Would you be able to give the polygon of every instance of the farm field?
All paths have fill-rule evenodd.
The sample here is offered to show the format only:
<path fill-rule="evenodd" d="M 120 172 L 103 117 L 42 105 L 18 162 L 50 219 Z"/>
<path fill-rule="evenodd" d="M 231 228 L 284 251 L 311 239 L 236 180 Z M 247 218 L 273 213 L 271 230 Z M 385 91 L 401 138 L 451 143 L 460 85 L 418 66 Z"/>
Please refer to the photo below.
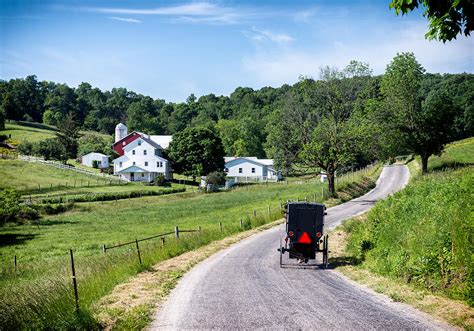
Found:
<path fill-rule="evenodd" d="M 68 170 L 60 169 L 50 166 L 18 160 L 0 159 L 0 188 L 12 188 L 25 193 L 37 193 L 40 188 L 49 192 L 61 191 L 59 185 L 63 187 L 62 192 L 67 191 L 63 188 L 67 185 L 71 188 L 76 182 L 76 187 L 82 185 L 86 186 L 89 181 L 91 186 L 104 186 L 108 185 L 110 180 L 103 179 L 97 176 L 89 175 L 84 174 Z M 53 187 L 51 190 L 51 184 Z"/>
<path fill-rule="evenodd" d="M 18 124 L 6 123 L 5 126 L 5 130 L 0 131 L 0 134 L 7 135 L 7 136 L 11 135 L 11 140 L 16 143 L 19 143 L 25 141 L 35 142 L 50 138 L 55 138 L 55 131 L 39 128 L 30 127 Z"/>
<path fill-rule="evenodd" d="M 447 167 L 474 166 L 474 137 L 464 139 L 450 144 L 447 146 L 445 152 L 440 156 L 433 156 L 429 158 L 428 170 L 439 170 Z"/>
<path fill-rule="evenodd" d="M 0 237 L 4 243 L 0 248 L 0 295 L 19 298 L 25 295 L 45 295 L 47 299 L 42 298 L 37 301 L 60 300 L 61 311 L 69 309 L 71 301 L 67 278 L 70 272 L 68 249 L 74 249 L 79 281 L 82 285 L 83 305 L 90 308 L 92 303 L 118 283 L 149 265 L 203 245 L 241 230 L 239 218 L 243 219 L 244 229 L 260 225 L 281 217 L 280 203 L 290 200 L 303 199 L 322 201 L 322 183 L 280 184 L 244 186 L 231 191 L 211 194 L 185 193 L 156 197 L 149 197 L 100 203 L 80 203 L 72 210 L 63 214 L 44 217 L 38 224 L 8 225 L 0 229 Z M 176 225 L 185 230 L 203 228 L 199 235 L 183 234 L 183 239 L 178 242 L 170 237 L 164 249 L 160 249 L 160 241 L 156 239 L 141 243 L 143 266 L 137 264 L 134 246 L 124 246 L 104 255 L 101 251 L 102 245 L 111 245 L 172 231 Z M 23 306 L 22 302 L 10 302 L 8 310 L 12 313 Z M 18 267 L 17 275 L 13 271 L 13 255 L 17 255 Z M 37 324 L 68 328 L 63 324 L 50 324 L 35 320 Z M 340 184 L 340 188 L 349 189 L 349 180 Z M 371 170 L 369 175 L 378 176 L 378 167 Z M 40 318 L 30 311 L 30 321 Z M 58 313 L 51 306 L 51 319 Z M 72 323 L 73 315 L 63 319 Z M 354 179 L 364 180 L 361 173 Z M 219 222 L 222 222 L 223 231 L 219 232 Z"/>

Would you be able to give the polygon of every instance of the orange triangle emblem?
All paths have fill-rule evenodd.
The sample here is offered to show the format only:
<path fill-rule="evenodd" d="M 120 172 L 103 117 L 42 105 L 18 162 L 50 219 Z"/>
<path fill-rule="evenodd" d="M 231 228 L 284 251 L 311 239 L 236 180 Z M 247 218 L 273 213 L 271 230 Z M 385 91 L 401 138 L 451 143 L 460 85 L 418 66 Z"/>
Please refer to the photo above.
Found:
<path fill-rule="evenodd" d="M 300 237 L 298 241 L 298 243 L 305 244 L 311 244 L 312 242 L 312 240 L 310 236 L 307 232 L 303 232 L 303 233 Z"/>

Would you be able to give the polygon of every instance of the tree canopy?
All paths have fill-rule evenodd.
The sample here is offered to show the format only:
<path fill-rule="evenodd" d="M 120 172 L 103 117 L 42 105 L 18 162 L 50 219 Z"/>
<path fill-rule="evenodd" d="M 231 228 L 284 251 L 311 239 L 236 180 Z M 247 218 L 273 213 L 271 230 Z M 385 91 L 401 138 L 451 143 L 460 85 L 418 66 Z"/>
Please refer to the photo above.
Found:
<path fill-rule="evenodd" d="M 428 18 L 430 27 L 425 37 L 429 39 L 436 39 L 445 42 L 456 38 L 459 34 L 463 34 L 468 37 L 474 28 L 474 5 L 472 0 L 393 0 L 390 4 L 390 8 L 395 10 L 397 15 L 401 14 L 404 15 L 421 5 L 425 7 L 424 16 Z"/>

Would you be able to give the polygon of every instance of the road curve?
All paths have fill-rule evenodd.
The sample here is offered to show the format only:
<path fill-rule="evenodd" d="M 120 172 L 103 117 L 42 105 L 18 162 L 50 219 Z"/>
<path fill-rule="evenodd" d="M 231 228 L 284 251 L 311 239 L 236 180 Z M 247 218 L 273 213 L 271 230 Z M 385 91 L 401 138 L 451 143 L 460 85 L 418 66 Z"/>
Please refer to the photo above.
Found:
<path fill-rule="evenodd" d="M 284 228 L 279 226 L 252 236 L 216 254 L 199 264 L 183 277 L 153 321 L 151 329 L 300 329 L 365 330 L 369 329 L 386 330 L 410 330 L 443 329 L 447 327 L 431 320 L 425 315 L 405 305 L 393 302 L 386 297 L 359 286 L 332 270 L 321 269 L 315 264 L 306 267 L 294 266 L 294 261 L 285 261 L 290 264 L 285 269 L 279 266 L 277 249 L 280 236 L 284 236 Z M 360 198 L 329 209 L 325 225 L 332 228 L 346 219 L 370 208 L 376 200 L 383 198 L 401 188 L 408 182 L 409 174 L 406 166 L 390 166 L 384 168 L 375 189 Z"/>

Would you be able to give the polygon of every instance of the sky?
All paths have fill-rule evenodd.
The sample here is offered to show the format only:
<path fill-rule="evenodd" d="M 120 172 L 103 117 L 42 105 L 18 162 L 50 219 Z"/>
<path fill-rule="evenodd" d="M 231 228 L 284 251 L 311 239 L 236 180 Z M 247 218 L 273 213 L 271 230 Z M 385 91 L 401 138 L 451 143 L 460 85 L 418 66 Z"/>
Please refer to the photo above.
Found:
<path fill-rule="evenodd" d="M 228 95 L 240 85 L 257 89 L 267 86 L 278 87 L 284 84 L 295 84 L 301 75 L 317 79 L 319 68 L 324 66 L 344 67 L 353 59 L 368 63 L 375 74 L 382 74 L 397 52 L 414 52 L 417 59 L 429 73 L 474 73 L 474 37 L 458 36 L 456 40 L 446 43 L 424 40 L 429 25 L 420 8 L 406 16 L 396 16 L 394 11 L 389 9 L 390 0 L 361 1 L 262 1 L 181 1 L 143 0 L 117 1 L 38 0 L 30 1 L 0 0 L 0 79 L 23 78 L 34 73 L 41 80 L 47 80 L 75 87 L 84 81 L 103 90 L 124 87 L 138 93 L 174 102 L 183 102 L 192 92 L 198 97 L 205 94 Z"/>

